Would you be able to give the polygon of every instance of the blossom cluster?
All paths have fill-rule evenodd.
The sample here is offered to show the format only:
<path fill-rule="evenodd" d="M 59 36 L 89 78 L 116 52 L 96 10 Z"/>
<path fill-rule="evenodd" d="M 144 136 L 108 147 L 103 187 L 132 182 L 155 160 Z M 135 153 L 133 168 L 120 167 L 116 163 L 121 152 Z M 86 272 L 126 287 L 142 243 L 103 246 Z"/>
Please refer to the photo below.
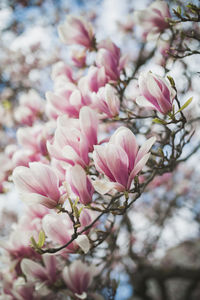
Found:
<path fill-rule="evenodd" d="M 60 297 L 74 299 L 103 299 L 102 295 L 93 292 L 90 288 L 101 271 L 91 260 L 81 261 L 80 257 L 86 255 L 95 247 L 102 224 L 100 217 L 109 210 L 113 200 L 120 199 L 118 206 L 124 209 L 130 195 L 141 192 L 138 186 L 144 187 L 149 174 L 152 173 L 152 153 L 157 151 L 156 140 L 160 135 L 148 128 L 144 140 L 132 123 L 125 123 L 135 115 L 132 106 L 144 118 L 150 113 L 164 120 L 157 119 L 163 124 L 167 123 L 167 118 L 171 118 L 169 122 L 176 121 L 174 111 L 175 87 L 170 80 L 153 73 L 148 69 L 138 72 L 135 94 L 138 95 L 131 102 L 123 100 L 123 94 L 128 84 L 126 73 L 131 64 L 130 60 L 111 39 L 97 40 L 92 24 L 80 17 L 69 15 L 63 25 L 58 26 L 58 33 L 62 42 L 69 46 L 77 46 L 71 57 L 72 66 L 60 60 L 53 66 L 51 76 L 53 83 L 53 90 L 46 92 L 45 99 L 33 90 L 21 95 L 18 106 L 13 114 L 19 126 L 16 134 L 17 142 L 7 146 L 4 154 L 0 157 L 2 167 L 0 173 L 0 191 L 4 192 L 4 182 L 12 179 L 19 196 L 27 206 L 24 213 L 19 220 L 9 238 L 2 246 L 6 253 L 7 267 L 1 274 L 3 285 L 3 299 L 53 299 L 59 289 Z M 143 39 L 155 38 L 169 27 L 170 11 L 165 1 L 156 1 L 144 11 L 135 12 L 133 18 L 135 26 L 143 24 Z M 105 228 L 110 225 L 105 219 Z"/>

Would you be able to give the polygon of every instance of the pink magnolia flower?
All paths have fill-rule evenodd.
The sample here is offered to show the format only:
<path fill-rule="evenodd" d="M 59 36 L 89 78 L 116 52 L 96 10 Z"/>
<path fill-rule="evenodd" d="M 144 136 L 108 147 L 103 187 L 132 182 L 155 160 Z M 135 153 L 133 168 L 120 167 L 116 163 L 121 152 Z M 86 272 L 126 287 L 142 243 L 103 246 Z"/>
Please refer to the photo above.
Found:
<path fill-rule="evenodd" d="M 14 298 L 11 299 L 18 299 L 20 300 L 25 299 L 30 300 L 34 300 L 39 298 L 36 294 L 34 290 L 35 290 L 34 285 L 33 283 L 27 282 L 26 282 L 24 278 L 20 277 L 19 277 L 12 282 L 13 284 L 11 290 L 11 292 Z M 6 297 L 5 300 L 7 300 Z"/>
<path fill-rule="evenodd" d="M 43 218 L 42 223 L 43 229 L 47 237 L 52 241 L 54 245 L 56 244 L 61 246 L 69 242 L 74 231 L 72 222 L 68 216 L 48 214 Z M 78 246 L 75 241 L 71 243 L 70 243 L 68 247 L 65 248 L 65 252 L 69 253 L 73 253 L 77 251 L 78 247 Z"/>
<path fill-rule="evenodd" d="M 136 101 L 138 105 L 147 106 L 158 111 L 163 114 L 166 114 L 172 110 L 172 104 L 176 94 L 175 90 L 171 87 L 167 80 L 161 77 L 150 72 L 145 72 L 147 73 L 141 73 L 139 77 L 139 89 L 142 96 L 137 97 Z"/>
<path fill-rule="evenodd" d="M 17 108 L 14 113 L 14 117 L 17 122 L 24 125 L 32 126 L 35 120 L 35 114 L 33 114 L 33 113 L 28 107 L 24 106 L 21 106 L 17 107 Z"/>
<path fill-rule="evenodd" d="M 105 72 L 105 68 L 103 67 L 99 68 L 92 66 L 88 69 L 88 71 L 87 75 L 81 77 L 79 81 L 78 82 L 78 87 L 84 99 L 85 103 L 87 103 L 87 105 L 91 106 L 92 100 L 92 92 L 98 92 L 99 88 L 105 85 L 108 81 L 108 77 Z"/>
<path fill-rule="evenodd" d="M 43 219 L 42 223 L 44 231 L 47 236 L 55 246 L 55 244 L 61 246 L 62 246 L 68 243 L 71 239 L 74 232 L 74 230 L 72 222 L 68 216 L 48 214 Z M 86 234 L 81 234 L 73 241 L 61 251 L 62 254 L 71 253 L 76 253 L 78 249 L 82 249 L 86 254 L 88 252 L 90 248 L 90 244 Z"/>
<path fill-rule="evenodd" d="M 171 17 L 169 10 L 168 5 L 165 1 L 161 1 L 157 0 L 158 1 L 155 1 L 148 7 L 144 10 L 140 11 L 135 11 L 133 17 L 135 23 L 141 25 L 144 31 L 144 36 L 146 37 L 147 35 L 147 39 L 151 39 L 157 37 L 160 32 L 169 27 L 169 25 L 166 19 Z"/>
<path fill-rule="evenodd" d="M 64 24 L 59 26 L 58 29 L 59 36 L 62 42 L 69 45 L 76 44 L 81 45 L 87 48 L 92 48 L 94 41 L 94 35 L 93 31 L 92 26 L 89 22 L 86 22 L 83 18 L 70 15 L 70 16 L 67 17 L 67 19 Z"/>
<path fill-rule="evenodd" d="M 21 261 L 22 258 L 27 257 L 34 257 L 38 255 L 34 250 L 34 249 L 30 247 L 30 238 L 33 236 L 37 241 L 38 237 L 38 233 L 34 230 L 30 230 L 28 229 L 24 230 L 25 227 L 21 226 L 21 224 L 19 224 L 11 234 L 9 238 L 9 240 L 4 241 L 1 246 L 6 250 L 13 259 L 16 259 L 16 263 Z"/>
<path fill-rule="evenodd" d="M 50 106 L 54 108 L 55 112 L 58 115 L 66 114 L 70 117 L 78 117 L 81 107 L 88 104 L 85 100 L 80 91 L 75 85 L 69 82 L 64 85 L 66 86 L 56 89 L 54 93 L 50 91 L 46 93 L 47 102 Z"/>
<path fill-rule="evenodd" d="M 35 90 L 31 90 L 27 93 L 22 94 L 19 100 L 19 107 L 15 110 L 14 114 L 15 120 L 22 124 L 31 126 L 37 118 L 38 118 L 39 114 L 43 113 L 44 109 L 44 101 Z"/>
<path fill-rule="evenodd" d="M 34 90 L 28 90 L 30 91 L 25 94 L 25 93 L 20 96 L 19 101 L 20 106 L 24 106 L 29 108 L 32 112 L 36 114 L 41 113 L 45 110 L 44 109 L 45 104 L 44 99 L 42 99 L 38 93 Z"/>
<path fill-rule="evenodd" d="M 2 300 L 16 300 L 14 299 L 21 300 L 34 300 L 38 299 L 35 294 L 34 291 L 34 284 L 29 282 L 28 281 L 27 283 L 23 277 L 19 277 L 17 278 L 15 273 L 10 274 L 10 270 L 6 269 L 2 269 L 1 271 L 3 276 L 2 275 L 1 282 L 2 288 L 0 298 Z"/>
<path fill-rule="evenodd" d="M 105 71 L 105 68 L 103 67 L 98 68 L 94 66 L 91 66 L 88 71 L 87 77 L 88 81 L 88 87 L 90 91 L 94 92 L 98 92 L 99 88 L 105 86 L 105 85 L 108 81 Z"/>
<path fill-rule="evenodd" d="M 123 56 L 121 56 L 120 50 L 114 43 L 109 40 L 105 40 L 100 43 L 98 47 L 98 50 L 96 58 L 96 63 L 99 68 L 101 67 L 105 67 L 105 72 L 109 79 L 115 81 L 119 79 L 120 73 L 121 71 L 124 67 L 127 60 L 127 57 Z"/>
<path fill-rule="evenodd" d="M 130 129 L 123 127 L 119 127 L 116 131 L 112 136 L 109 141 L 106 145 L 96 146 L 94 148 L 93 157 L 95 165 L 98 171 L 106 176 L 110 182 L 96 181 L 95 186 L 96 190 L 103 194 L 113 189 L 117 189 L 118 191 L 129 190 L 131 187 L 132 182 L 134 178 L 142 169 L 148 160 L 150 155 L 149 151 L 155 141 L 155 137 L 148 139 L 139 149 L 134 135 Z"/>
<path fill-rule="evenodd" d="M 35 161 L 41 162 L 47 164 L 49 163 L 48 159 L 47 159 L 40 154 L 41 153 L 34 152 L 29 149 L 18 149 L 14 154 L 12 158 L 12 160 L 14 167 L 21 166 L 23 166 L 28 167 L 30 162 L 37 162 Z"/>
<path fill-rule="evenodd" d="M 44 124 L 46 125 L 34 125 L 33 127 L 29 127 L 19 128 L 17 131 L 17 139 L 18 143 L 22 148 L 22 150 L 29 150 L 34 154 L 36 155 L 40 153 L 41 155 L 46 156 L 47 154 L 46 141 L 52 139 L 52 138 L 53 133 L 55 125 L 50 122 L 48 122 Z"/>
<path fill-rule="evenodd" d="M 93 108 L 96 108 L 99 112 L 99 113 L 103 114 L 103 117 L 107 117 L 111 118 L 116 116 L 119 114 L 120 102 L 115 90 L 111 85 L 107 84 L 105 87 L 101 87 L 96 95 L 96 93 L 93 93 Z"/>
<path fill-rule="evenodd" d="M 90 266 L 85 263 L 84 263 L 79 260 L 75 260 L 75 261 L 70 264 L 70 265 L 65 267 L 63 270 L 63 279 L 69 289 L 74 293 L 76 297 L 82 299 L 86 299 L 87 297 L 87 293 L 88 289 L 92 283 L 92 281 L 95 275 L 97 275 L 97 268 L 93 266 L 90 265 Z"/>
<path fill-rule="evenodd" d="M 92 200 L 93 191 L 93 187 L 90 181 L 83 168 L 79 165 L 74 165 L 76 166 L 71 167 L 68 173 L 67 174 L 67 178 L 71 188 L 74 194 L 78 196 L 81 203 L 85 205 L 91 202 Z"/>
<path fill-rule="evenodd" d="M 73 72 L 71 67 L 67 65 L 62 61 L 58 61 L 60 62 L 55 63 L 52 68 L 52 71 L 51 76 L 52 80 L 57 80 L 55 79 L 61 76 L 61 75 L 65 76 L 66 80 L 70 82 L 74 83 L 75 81 L 73 77 Z"/>
<path fill-rule="evenodd" d="M 44 266 L 30 259 L 24 258 L 21 262 L 21 269 L 23 273 L 30 282 L 43 282 L 47 284 L 48 285 L 52 285 L 57 279 L 57 261 L 56 256 L 51 255 L 47 254 L 45 254 L 41 257 L 43 258 Z"/>
<path fill-rule="evenodd" d="M 84 167 L 89 164 L 89 160 L 88 153 L 93 151 L 93 146 L 97 144 L 97 139 L 98 119 L 96 114 L 91 108 L 84 106 L 80 111 L 79 120 L 75 119 L 69 119 L 65 116 L 58 117 L 57 127 L 53 143 L 47 143 L 48 150 L 51 156 L 58 160 L 62 160 L 72 165 L 78 164 Z"/>
<path fill-rule="evenodd" d="M 21 166 L 16 168 L 13 173 L 13 180 L 16 187 L 25 201 L 27 201 L 30 203 L 38 203 L 43 205 L 49 208 L 54 208 L 59 204 L 60 198 L 59 183 L 59 179 L 57 175 L 51 167 L 47 165 L 38 162 L 34 162 L 29 164 L 29 168 Z"/>

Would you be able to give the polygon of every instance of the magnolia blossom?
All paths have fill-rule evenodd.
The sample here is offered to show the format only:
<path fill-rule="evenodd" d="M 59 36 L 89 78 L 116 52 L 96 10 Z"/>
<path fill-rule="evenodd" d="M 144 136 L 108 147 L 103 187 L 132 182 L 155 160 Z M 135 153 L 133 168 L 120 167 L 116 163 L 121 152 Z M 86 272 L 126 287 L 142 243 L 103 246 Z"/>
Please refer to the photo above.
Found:
<path fill-rule="evenodd" d="M 25 227 L 20 224 L 18 224 L 15 229 L 12 233 L 9 238 L 9 240 L 4 241 L 1 245 L 1 247 L 5 249 L 9 254 L 12 258 L 16 259 L 16 262 L 20 261 L 22 258 L 27 257 L 33 257 L 37 256 L 37 255 L 33 248 L 30 247 L 30 238 L 33 236 L 37 241 L 38 237 L 38 233 L 34 230 L 30 230 L 27 227 L 25 231 L 24 229 Z"/>
<path fill-rule="evenodd" d="M 1 272 L 3 276 L 1 283 L 2 290 L 1 291 L 0 300 L 15 300 L 13 299 L 22 300 L 33 300 L 38 299 L 35 292 L 34 291 L 34 284 L 29 282 L 26 282 L 24 278 L 20 277 L 16 278 L 16 275 L 13 271 L 12 275 L 9 274 L 9 270 L 5 269 L 2 269 Z"/>
<path fill-rule="evenodd" d="M 107 82 L 108 81 L 106 76 L 105 69 L 104 67 L 100 67 L 98 68 L 94 66 L 91 66 L 88 71 L 87 77 L 88 81 L 88 87 L 90 91 L 94 92 L 98 92 L 99 88 L 105 86 L 105 85 Z"/>
<path fill-rule="evenodd" d="M 38 203 L 48 207 L 48 208 L 52 208 L 56 207 L 59 203 L 60 199 L 59 183 L 59 179 L 57 175 L 51 167 L 47 165 L 43 164 L 39 162 L 34 162 L 29 164 L 29 168 L 21 166 L 14 169 L 13 176 L 13 180 L 16 187 L 24 200 L 30 203 Z"/>
<path fill-rule="evenodd" d="M 43 219 L 42 224 L 44 231 L 47 236 L 53 243 L 61 246 L 66 244 L 68 243 L 70 244 L 64 248 L 61 253 L 63 254 L 70 253 L 75 253 L 77 252 L 79 248 L 85 253 L 87 253 L 88 252 L 90 248 L 90 244 L 86 234 L 79 235 L 75 240 L 70 243 L 69 243 L 72 237 L 74 230 L 72 222 L 68 216 L 59 215 L 55 215 L 47 214 Z"/>
<path fill-rule="evenodd" d="M 11 160 L 7 154 L 2 152 L 0 154 L 0 163 L 1 167 L 0 172 L 0 181 L 3 181 L 7 179 L 10 171 L 13 169 L 13 165 Z"/>
<path fill-rule="evenodd" d="M 76 166 L 71 167 L 68 173 L 67 180 L 68 178 L 69 183 L 74 194 L 78 196 L 81 203 L 85 205 L 91 202 L 92 200 L 93 191 L 93 187 L 90 181 L 83 168 L 79 165 L 74 165 Z"/>
<path fill-rule="evenodd" d="M 44 156 L 48 155 L 47 154 L 46 141 L 52 139 L 52 135 L 55 127 L 54 123 L 48 122 L 44 125 L 38 125 L 38 124 L 31 127 L 18 128 L 17 133 L 17 138 L 18 144 L 22 147 L 21 150 L 31 150 L 33 154 L 37 155 L 39 153 Z"/>
<path fill-rule="evenodd" d="M 116 116 L 119 114 L 120 102 L 115 90 L 111 85 L 108 84 L 104 87 L 100 88 L 97 94 L 95 93 L 93 93 L 93 107 L 97 109 L 100 112 L 98 113 L 103 113 L 103 116 L 111 118 Z"/>
<path fill-rule="evenodd" d="M 18 149 L 14 154 L 12 158 L 13 166 L 15 167 L 19 166 L 23 166 L 28 167 L 30 162 L 34 162 L 39 161 L 43 163 L 48 164 L 49 163 L 48 159 L 47 159 L 39 153 L 37 152 L 35 152 L 29 149 Z"/>
<path fill-rule="evenodd" d="M 58 160 L 62 160 L 72 165 L 78 164 L 84 167 L 89 164 L 89 160 L 88 153 L 93 151 L 93 146 L 97 144 L 97 140 L 98 120 L 96 113 L 91 108 L 84 106 L 80 111 L 79 120 L 75 119 L 68 119 L 65 115 L 58 117 L 57 127 L 53 143 L 47 143 L 48 150 L 52 157 L 56 158 Z"/>
<path fill-rule="evenodd" d="M 134 135 L 130 129 L 123 127 L 119 127 L 116 131 L 112 136 L 109 141 L 106 145 L 96 146 L 94 148 L 93 156 L 95 165 L 98 171 L 104 174 L 108 178 L 109 182 L 107 181 L 102 182 L 98 180 L 94 183 L 96 190 L 103 194 L 108 192 L 113 189 L 117 189 L 119 191 L 130 190 L 132 182 L 134 178 L 142 169 L 148 160 L 150 155 L 149 151 L 155 141 L 155 136 L 149 139 L 139 148 L 137 144 L 136 139 Z"/>
<path fill-rule="evenodd" d="M 80 91 L 75 85 L 69 82 L 67 82 L 64 87 L 61 87 L 57 89 L 56 88 L 54 93 L 50 91 L 46 93 L 46 98 L 49 105 L 55 110 L 54 114 L 57 113 L 57 116 L 62 114 L 65 113 L 70 117 L 78 117 L 81 107 L 88 104 L 85 100 Z"/>
<path fill-rule="evenodd" d="M 58 77 L 63 76 L 65 77 L 67 81 L 74 83 L 73 72 L 71 67 L 67 65 L 62 61 L 58 61 L 60 62 L 55 63 L 52 68 L 52 71 L 51 76 L 52 80 L 56 80 Z"/>
<path fill-rule="evenodd" d="M 139 105 L 143 106 L 147 106 L 158 111 L 163 114 L 165 114 L 169 113 L 172 109 L 172 104 L 176 94 L 175 90 L 171 87 L 167 80 L 161 77 L 150 72 L 145 72 L 147 73 L 141 73 L 139 77 L 139 89 L 142 96 L 137 97 L 136 101 Z"/>
<path fill-rule="evenodd" d="M 105 68 L 105 72 L 109 79 L 113 81 L 115 81 L 119 79 L 120 73 L 121 71 L 124 67 L 127 60 L 127 56 L 121 56 L 121 54 L 120 50 L 114 43 L 109 40 L 106 40 L 101 42 L 98 46 L 98 50 L 96 59 L 96 63 L 98 67 L 103 67 Z"/>
<path fill-rule="evenodd" d="M 88 264 L 84 263 L 79 260 L 76 260 L 68 266 L 66 266 L 63 270 L 63 279 L 67 286 L 75 295 L 78 299 L 87 299 L 87 293 L 88 289 L 90 286 L 95 275 L 97 275 L 97 268 L 93 266 L 89 266 Z"/>
<path fill-rule="evenodd" d="M 64 24 L 59 26 L 58 29 L 59 36 L 62 42 L 69 45 L 74 44 L 76 44 L 84 46 L 87 48 L 92 48 L 94 41 L 94 35 L 92 27 L 90 23 L 85 21 L 83 18 L 70 15 L 71 16 L 67 16 L 67 19 Z"/>
<path fill-rule="evenodd" d="M 54 215 L 48 214 L 43 218 L 42 223 L 43 229 L 46 235 L 54 244 L 63 245 L 69 242 L 73 233 L 73 226 L 72 222 L 68 216 L 58 215 Z M 76 252 L 79 246 L 75 243 L 77 242 L 72 242 L 65 248 L 65 252 L 72 253 Z"/>
<path fill-rule="evenodd" d="M 32 126 L 32 125 L 34 122 L 36 118 L 35 114 L 27 107 L 23 106 L 19 106 L 15 111 L 14 113 L 14 117 L 17 122 L 24 125 Z"/>
<path fill-rule="evenodd" d="M 147 35 L 147 39 L 151 39 L 157 37 L 160 32 L 169 27 L 169 25 L 166 19 L 171 17 L 169 10 L 168 5 L 165 1 L 161 1 L 157 0 L 152 3 L 149 7 L 144 10 L 140 11 L 135 11 L 134 14 L 133 18 L 135 23 L 140 25 L 143 29 L 145 38 Z"/>
<path fill-rule="evenodd" d="M 15 110 L 14 115 L 15 119 L 20 123 L 26 125 L 32 125 L 39 115 L 40 114 L 44 112 L 44 101 L 35 90 L 30 90 L 29 92 L 25 94 L 25 93 L 20 96 L 19 101 L 19 107 Z"/>
<path fill-rule="evenodd" d="M 91 66 L 88 70 L 88 71 L 87 75 L 84 76 L 79 79 L 78 83 L 78 87 L 84 99 L 85 103 L 91 107 L 92 107 L 92 92 L 98 92 L 99 88 L 104 86 L 108 81 L 108 77 L 105 72 L 105 68 L 103 67 L 98 68 L 98 67 Z"/>
<path fill-rule="evenodd" d="M 24 258 L 21 263 L 21 269 L 24 275 L 26 275 L 27 279 L 31 282 L 44 282 L 50 285 L 51 285 L 56 282 L 57 276 L 57 261 L 56 256 L 51 255 L 47 254 L 45 254 L 41 257 L 43 258 L 44 266 L 30 259 Z"/>

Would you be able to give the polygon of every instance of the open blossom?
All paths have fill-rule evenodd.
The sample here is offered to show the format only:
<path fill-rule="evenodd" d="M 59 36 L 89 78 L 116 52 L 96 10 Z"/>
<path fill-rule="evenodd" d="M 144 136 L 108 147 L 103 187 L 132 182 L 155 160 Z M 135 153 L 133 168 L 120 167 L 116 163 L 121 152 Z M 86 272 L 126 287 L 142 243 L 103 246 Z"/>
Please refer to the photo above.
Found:
<path fill-rule="evenodd" d="M 90 286 L 95 275 L 97 275 L 97 268 L 94 266 L 89 266 L 88 264 L 84 263 L 79 260 L 77 260 L 73 262 L 68 266 L 66 266 L 63 270 L 63 277 L 64 281 L 69 289 L 73 292 L 78 299 L 87 299 L 87 293 L 88 289 Z"/>
<path fill-rule="evenodd" d="M 125 127 L 119 127 L 116 131 L 112 136 L 109 141 L 106 145 L 96 146 L 93 154 L 94 162 L 96 167 L 99 172 L 104 174 L 108 178 L 109 182 L 104 181 L 103 183 L 97 180 L 95 184 L 96 190 L 103 194 L 113 189 L 117 189 L 118 191 L 129 190 L 131 187 L 132 182 L 134 178 L 142 169 L 145 165 L 148 160 L 150 155 L 149 151 L 155 141 L 155 136 L 149 139 L 139 148 L 137 144 L 136 139 L 134 135 L 131 130 Z"/>
<path fill-rule="evenodd" d="M 49 208 L 55 208 L 59 202 L 60 198 L 59 183 L 59 179 L 57 175 L 51 167 L 47 165 L 38 162 L 34 162 L 29 164 L 29 168 L 21 166 L 17 167 L 13 173 L 13 180 L 16 187 L 24 200 L 30 203 L 38 203 L 43 205 Z"/>
<path fill-rule="evenodd" d="M 106 117 L 110 117 L 111 118 L 116 116 L 119 114 L 120 102 L 115 90 L 111 85 L 107 84 L 105 87 L 101 87 L 96 95 L 96 93 L 93 93 L 93 108 L 95 108 Z"/>
<path fill-rule="evenodd" d="M 141 73 L 139 77 L 139 89 L 142 96 L 137 97 L 136 101 L 139 105 L 143 106 L 147 106 L 158 111 L 163 114 L 166 114 L 172 110 L 172 104 L 176 94 L 175 90 L 171 87 L 167 80 L 161 77 L 150 72 L 145 72 L 147 73 Z"/>
<path fill-rule="evenodd" d="M 84 167 L 89 164 L 89 160 L 88 153 L 93 151 L 93 146 L 97 144 L 98 119 L 95 111 L 90 108 L 85 106 L 80 110 L 79 119 L 68 119 L 65 115 L 58 117 L 57 127 L 53 143 L 47 143 L 48 150 L 52 157 L 56 158 L 57 160 L 61 160 L 66 162 L 72 165 L 78 164 Z"/>
<path fill-rule="evenodd" d="M 57 260 L 56 256 L 51 255 L 47 254 L 45 254 L 41 257 L 43 258 L 44 266 L 30 259 L 24 258 L 21 263 L 21 268 L 23 273 L 30 282 L 43 282 L 50 285 L 51 284 L 55 283 L 55 282 L 57 278 Z"/>
<path fill-rule="evenodd" d="M 169 25 L 166 19 L 171 17 L 170 14 L 169 10 L 168 5 L 165 1 L 161 1 L 157 0 L 158 1 L 153 2 L 149 7 L 144 10 L 140 11 L 135 11 L 134 14 L 133 18 L 135 23 L 140 25 L 143 29 L 145 38 L 147 35 L 147 39 L 151 39 L 157 37 L 160 32 L 169 27 Z"/>
<path fill-rule="evenodd" d="M 83 18 L 70 15 L 71 16 L 67 16 L 67 19 L 64 24 L 60 25 L 58 28 L 59 37 L 63 43 L 70 45 L 74 44 L 81 45 L 87 48 L 92 48 L 94 40 L 94 35 L 93 31 L 92 26 L 89 22 L 85 21 Z"/>
<path fill-rule="evenodd" d="M 93 187 L 90 181 L 83 168 L 79 165 L 74 165 L 76 166 L 71 167 L 68 173 L 67 180 L 68 178 L 69 183 L 74 194 L 78 196 L 81 203 L 85 205 L 91 202 L 92 200 L 93 191 Z"/>

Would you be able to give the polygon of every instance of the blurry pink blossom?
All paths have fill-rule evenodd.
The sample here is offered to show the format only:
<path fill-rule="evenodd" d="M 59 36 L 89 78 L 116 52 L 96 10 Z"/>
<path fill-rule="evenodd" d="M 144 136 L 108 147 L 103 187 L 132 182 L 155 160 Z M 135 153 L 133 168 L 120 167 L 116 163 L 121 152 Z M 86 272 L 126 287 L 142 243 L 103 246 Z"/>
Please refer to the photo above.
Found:
<path fill-rule="evenodd" d="M 169 27 L 169 24 L 166 19 L 171 17 L 169 10 L 168 4 L 164 1 L 155 0 L 150 6 L 145 9 L 141 11 L 135 11 L 133 17 L 135 23 L 140 25 L 143 29 L 144 33 L 144 37 L 147 37 L 148 40 L 151 39 L 157 38 L 160 32 Z"/>
<path fill-rule="evenodd" d="M 47 164 L 49 163 L 48 159 L 47 159 L 39 153 L 37 152 L 35 152 L 29 149 L 18 149 L 14 154 L 12 158 L 13 167 L 22 166 L 28 167 L 30 162 L 41 162 Z"/>
<path fill-rule="evenodd" d="M 63 245 L 69 242 L 73 233 L 73 226 L 72 222 L 68 216 L 64 216 L 60 214 L 58 215 L 48 214 L 43 218 L 42 223 L 43 229 L 47 237 L 55 244 L 59 245 Z M 78 249 L 78 245 L 74 242 L 72 242 L 65 249 L 65 252 L 70 253 L 74 253 Z"/>
<path fill-rule="evenodd" d="M 71 239 L 74 232 L 74 230 L 73 225 L 71 220 L 68 216 L 58 215 L 51 215 L 49 214 L 44 217 L 42 222 L 44 231 L 48 238 L 55 244 L 62 246 L 68 243 L 70 244 L 64 248 L 61 253 L 63 254 L 70 253 L 76 253 L 79 248 L 84 252 L 86 253 L 88 252 L 90 248 L 90 244 L 88 239 L 86 235 L 84 234 L 79 235 L 74 241 L 70 242 Z"/>
<path fill-rule="evenodd" d="M 61 76 L 61 75 L 65 76 L 66 80 L 70 82 L 74 83 L 73 72 L 71 67 L 67 65 L 62 61 L 58 61 L 60 62 L 55 63 L 52 68 L 52 71 L 51 76 L 52 80 L 57 80 L 55 79 Z"/>
<path fill-rule="evenodd" d="M 30 259 L 24 258 L 21 262 L 21 269 L 23 273 L 26 277 L 28 281 L 33 282 L 42 282 L 48 284 L 46 285 L 51 285 L 56 282 L 57 276 L 57 260 L 56 256 L 51 255 L 47 254 L 45 254 L 41 257 L 43 258 L 44 266 Z"/>
<path fill-rule="evenodd" d="M 59 26 L 58 29 L 59 36 L 62 42 L 69 45 L 78 44 L 76 45 L 81 45 L 89 49 L 93 47 L 94 41 L 94 35 L 92 25 L 88 22 L 83 19 L 83 18 L 70 15 L 66 19 L 65 23 Z"/>
<path fill-rule="evenodd" d="M 19 108 L 18 106 L 14 113 L 15 120 L 24 125 L 29 125 L 30 127 L 39 116 L 40 114 L 44 112 L 44 105 L 45 105 L 44 101 L 36 91 L 32 90 L 29 91 L 29 92 L 25 94 L 25 93 L 20 96 L 19 101 Z"/>
<path fill-rule="evenodd" d="M 64 281 L 69 289 L 73 292 L 78 299 L 87 299 L 87 293 L 88 289 L 90 286 L 95 275 L 97 275 L 97 268 L 93 266 L 90 266 L 85 263 L 84 263 L 79 260 L 73 261 L 70 265 L 65 267 L 63 271 L 63 277 Z"/>

